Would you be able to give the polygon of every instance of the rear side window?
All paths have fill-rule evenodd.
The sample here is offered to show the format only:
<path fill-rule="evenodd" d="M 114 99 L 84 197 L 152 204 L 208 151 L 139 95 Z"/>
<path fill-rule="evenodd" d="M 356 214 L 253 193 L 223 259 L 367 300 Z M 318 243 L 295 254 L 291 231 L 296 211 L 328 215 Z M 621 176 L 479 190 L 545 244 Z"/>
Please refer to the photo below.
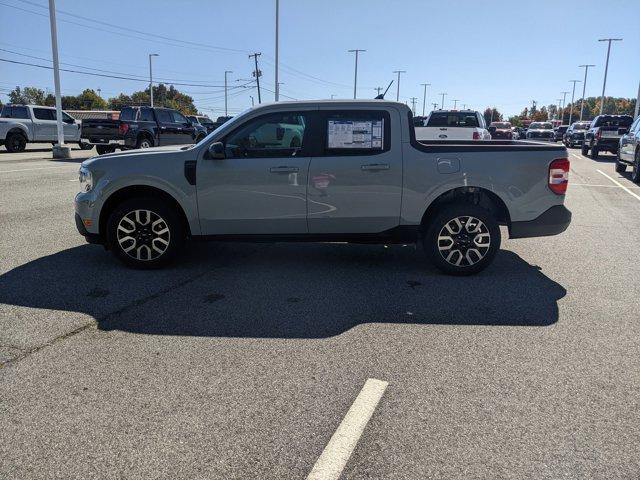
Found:
<path fill-rule="evenodd" d="M 373 154 L 389 150 L 390 142 L 390 117 L 387 111 L 360 111 L 326 112 L 323 123 L 324 145 L 324 155 L 364 155 Z"/>
<path fill-rule="evenodd" d="M 36 108 L 33 109 L 34 115 L 34 117 L 39 120 L 55 120 L 56 116 L 54 115 L 54 111 L 50 109 Z"/>
<path fill-rule="evenodd" d="M 135 118 L 135 113 L 134 109 L 130 108 L 123 108 L 120 114 L 120 120 L 127 121 L 133 121 Z"/>
<path fill-rule="evenodd" d="M 476 128 L 480 126 L 478 119 L 475 113 L 463 112 L 433 112 L 429 118 L 426 127 L 469 127 Z"/>
<path fill-rule="evenodd" d="M 14 106 L 12 107 L 11 108 L 11 116 L 6 118 L 23 119 L 30 119 L 27 107 L 21 106 Z"/>
<path fill-rule="evenodd" d="M 170 111 L 166 110 L 156 110 L 156 115 L 159 122 L 168 123 L 174 123 L 173 118 Z"/>
<path fill-rule="evenodd" d="M 140 109 L 139 117 L 139 121 L 154 121 L 153 111 L 151 109 L 147 108 L 144 108 Z"/>

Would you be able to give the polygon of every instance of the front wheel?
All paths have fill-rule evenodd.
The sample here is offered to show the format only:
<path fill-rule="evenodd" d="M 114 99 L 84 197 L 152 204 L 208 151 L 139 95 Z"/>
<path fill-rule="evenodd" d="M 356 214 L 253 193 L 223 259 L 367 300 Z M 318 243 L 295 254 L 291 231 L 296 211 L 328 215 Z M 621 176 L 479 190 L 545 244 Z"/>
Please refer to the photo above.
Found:
<path fill-rule="evenodd" d="M 423 238 L 423 245 L 426 253 L 436 267 L 445 273 L 458 276 L 475 274 L 488 266 L 493 260 L 500 246 L 501 240 L 501 234 L 498 224 L 490 212 L 478 206 L 464 203 L 459 203 L 445 207 L 431 222 Z"/>
<path fill-rule="evenodd" d="M 594 159 L 594 160 L 599 158 L 599 148 L 594 146 L 591 149 L 591 153 L 590 158 Z"/>
<path fill-rule="evenodd" d="M 618 173 L 622 173 L 626 172 L 626 165 L 620 161 L 619 151 L 616 155 L 615 170 Z"/>
<path fill-rule="evenodd" d="M 85 143 L 83 142 L 79 142 L 79 146 L 81 150 L 89 150 L 93 149 L 93 145 L 91 144 Z"/>
<path fill-rule="evenodd" d="M 131 267 L 145 269 L 159 268 L 168 264 L 175 256 L 183 245 L 185 236 L 183 223 L 178 213 L 164 202 L 153 198 L 134 198 L 124 202 L 116 208 L 110 216 L 107 225 L 107 238 L 109 247 L 122 262 Z"/>
<path fill-rule="evenodd" d="M 640 150 L 638 150 L 635 155 L 631 176 L 631 180 L 635 183 L 640 183 Z"/>

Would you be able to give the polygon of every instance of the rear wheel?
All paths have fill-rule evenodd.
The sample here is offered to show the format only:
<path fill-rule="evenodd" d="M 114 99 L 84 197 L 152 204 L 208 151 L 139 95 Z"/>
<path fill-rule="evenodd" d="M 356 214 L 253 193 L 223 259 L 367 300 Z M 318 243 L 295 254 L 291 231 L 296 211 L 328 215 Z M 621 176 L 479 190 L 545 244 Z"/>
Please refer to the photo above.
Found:
<path fill-rule="evenodd" d="M 115 152 L 115 148 L 114 146 L 104 145 L 96 145 L 96 150 L 99 155 L 107 154 Z"/>
<path fill-rule="evenodd" d="M 164 202 L 153 198 L 134 198 L 124 202 L 116 208 L 110 216 L 107 225 L 107 238 L 109 247 L 120 260 L 127 265 L 135 268 L 150 269 L 163 267 L 173 259 L 183 245 L 185 236 L 184 227 L 178 213 Z"/>
<path fill-rule="evenodd" d="M 619 151 L 616 156 L 615 171 L 618 173 L 622 173 L 626 172 L 626 165 L 620 161 Z"/>
<path fill-rule="evenodd" d="M 631 176 L 631 180 L 635 183 L 640 183 L 640 150 L 638 150 L 635 155 Z"/>
<path fill-rule="evenodd" d="M 93 145 L 87 143 L 79 142 L 79 146 L 81 150 L 89 150 L 93 149 Z"/>
<path fill-rule="evenodd" d="M 6 137 L 5 144 L 6 150 L 12 153 L 15 153 L 24 151 L 26 147 L 27 141 L 24 135 L 20 133 L 11 133 Z"/>
<path fill-rule="evenodd" d="M 140 149 L 144 149 L 153 147 L 153 142 L 149 137 L 145 136 L 141 136 L 138 140 L 136 146 L 136 148 Z"/>
<path fill-rule="evenodd" d="M 476 273 L 487 267 L 493 260 L 500 246 L 501 236 L 499 226 L 490 212 L 478 206 L 465 203 L 457 203 L 446 207 L 438 213 L 430 224 L 423 238 L 423 244 L 425 251 L 436 267 L 447 274 L 456 275 L 468 275 Z"/>

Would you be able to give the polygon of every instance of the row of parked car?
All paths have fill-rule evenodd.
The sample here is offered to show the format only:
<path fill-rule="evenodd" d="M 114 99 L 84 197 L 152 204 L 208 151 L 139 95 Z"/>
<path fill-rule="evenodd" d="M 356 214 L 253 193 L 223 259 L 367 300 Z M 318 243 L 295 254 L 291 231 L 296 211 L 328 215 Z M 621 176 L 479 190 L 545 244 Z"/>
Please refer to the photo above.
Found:
<path fill-rule="evenodd" d="M 90 149 L 96 147 L 98 154 L 110 153 L 118 149 L 130 149 L 169 145 L 197 143 L 231 117 L 219 117 L 215 122 L 203 115 L 186 116 L 176 110 L 165 108 L 141 107 L 124 107 L 121 111 L 118 119 L 87 119 L 79 121 L 63 111 L 63 128 L 65 143 L 71 144 L 76 143 L 83 149 Z M 25 150 L 27 143 L 57 143 L 57 117 L 55 108 L 46 106 L 9 104 L 3 106 L 0 116 L 0 142 L 9 152 L 19 152 Z"/>

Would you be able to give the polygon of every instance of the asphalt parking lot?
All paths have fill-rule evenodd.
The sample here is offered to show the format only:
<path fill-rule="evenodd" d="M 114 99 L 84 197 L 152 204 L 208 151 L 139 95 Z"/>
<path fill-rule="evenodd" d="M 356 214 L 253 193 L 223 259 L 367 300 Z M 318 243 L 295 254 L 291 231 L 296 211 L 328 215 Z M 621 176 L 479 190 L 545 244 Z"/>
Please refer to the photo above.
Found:
<path fill-rule="evenodd" d="M 370 419 L 347 462 L 341 478 L 518 478 L 547 479 L 570 478 L 635 479 L 640 478 L 640 349 L 638 239 L 640 235 L 640 187 L 614 171 L 613 156 L 604 153 L 597 162 L 570 150 L 571 174 L 567 205 L 574 215 L 571 227 L 561 236 L 504 241 L 494 264 L 476 277 L 458 278 L 441 275 L 413 246 L 370 246 L 335 244 L 191 244 L 173 267 L 159 271 L 128 271 L 99 246 L 87 245 L 74 229 L 72 201 L 76 191 L 79 161 L 95 153 L 75 150 L 70 161 L 52 161 L 48 149 L 12 154 L 0 151 L 0 478 L 303 478 L 309 474 L 369 378 L 385 383 Z"/>

